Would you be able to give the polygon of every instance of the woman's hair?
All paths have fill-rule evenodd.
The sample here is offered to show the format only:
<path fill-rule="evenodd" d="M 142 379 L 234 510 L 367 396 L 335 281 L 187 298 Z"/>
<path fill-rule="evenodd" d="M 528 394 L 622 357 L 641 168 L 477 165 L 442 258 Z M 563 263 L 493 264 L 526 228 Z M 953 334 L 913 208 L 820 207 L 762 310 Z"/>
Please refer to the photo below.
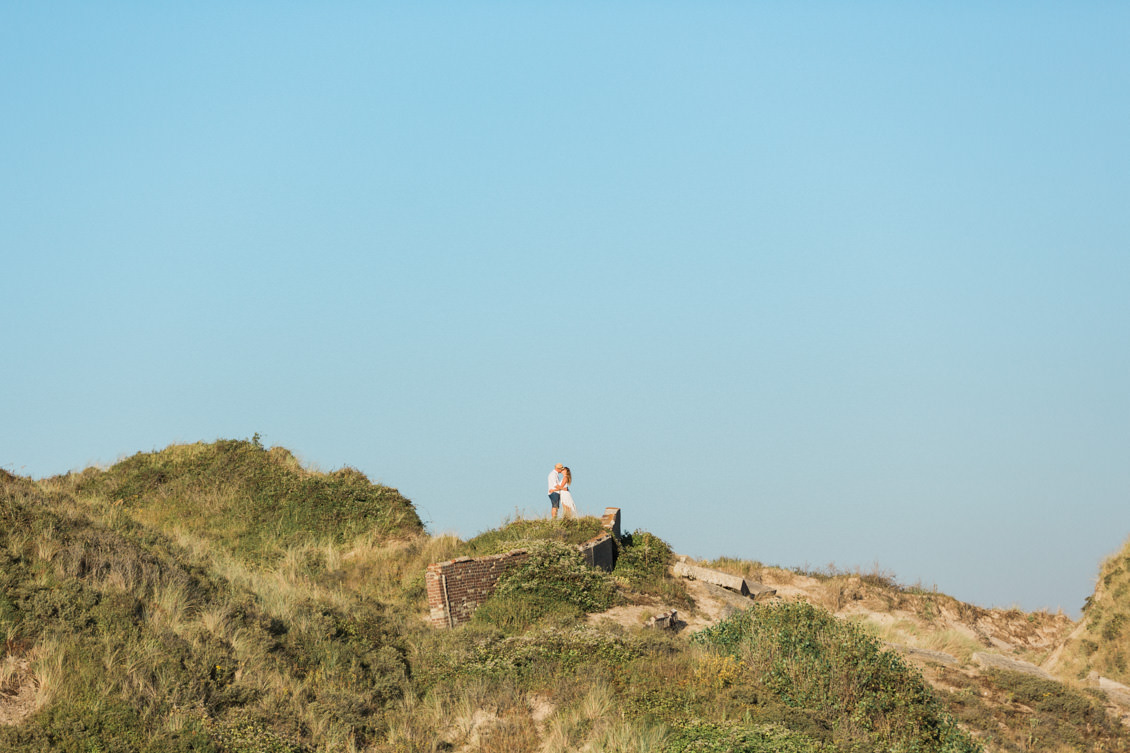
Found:
<path fill-rule="evenodd" d="M 568 467 L 564 467 L 562 472 L 563 474 L 563 483 L 567 485 L 571 482 L 571 471 Z"/>

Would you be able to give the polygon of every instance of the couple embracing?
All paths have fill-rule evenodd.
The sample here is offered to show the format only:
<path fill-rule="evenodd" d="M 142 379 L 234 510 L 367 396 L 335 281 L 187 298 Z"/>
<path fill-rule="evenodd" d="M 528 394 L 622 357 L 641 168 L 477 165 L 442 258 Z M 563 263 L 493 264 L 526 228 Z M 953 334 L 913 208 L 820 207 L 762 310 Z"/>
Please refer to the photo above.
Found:
<path fill-rule="evenodd" d="M 557 518 L 559 507 L 564 507 L 567 516 L 576 515 L 576 507 L 569 489 L 571 481 L 571 470 L 558 462 L 548 476 L 548 484 L 549 498 L 552 506 L 551 515 L 553 519 Z"/>

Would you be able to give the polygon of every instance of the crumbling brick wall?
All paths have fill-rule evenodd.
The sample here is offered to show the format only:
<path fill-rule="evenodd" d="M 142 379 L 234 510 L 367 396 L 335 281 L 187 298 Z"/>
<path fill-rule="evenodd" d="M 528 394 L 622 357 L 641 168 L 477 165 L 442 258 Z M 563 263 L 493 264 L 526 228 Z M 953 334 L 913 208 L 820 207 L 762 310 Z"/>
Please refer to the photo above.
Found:
<path fill-rule="evenodd" d="M 429 622 L 436 627 L 452 627 L 467 622 L 475 610 L 488 598 L 502 574 L 525 560 L 528 554 L 525 550 L 514 550 L 508 553 L 478 558 L 461 557 L 448 561 L 430 564 L 427 568 L 425 577 L 429 608 Z"/>

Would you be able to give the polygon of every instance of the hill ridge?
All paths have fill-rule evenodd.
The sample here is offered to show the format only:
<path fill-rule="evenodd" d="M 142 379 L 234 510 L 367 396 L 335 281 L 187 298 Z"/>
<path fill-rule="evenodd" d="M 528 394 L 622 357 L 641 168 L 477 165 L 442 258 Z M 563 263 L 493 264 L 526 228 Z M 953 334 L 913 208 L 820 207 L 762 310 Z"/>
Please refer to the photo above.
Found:
<path fill-rule="evenodd" d="M 840 675 L 831 697 L 800 675 L 781 686 L 766 656 L 794 656 L 781 636 L 750 632 L 737 603 L 724 604 L 669 573 L 673 552 L 659 537 L 644 531 L 625 532 L 615 571 L 591 575 L 571 544 L 590 538 L 600 520 L 513 520 L 468 541 L 426 534 L 410 501 L 352 469 L 308 472 L 283 448 L 264 449 L 255 439 L 179 445 L 126 458 L 112 466 L 35 481 L 0 471 L 0 749 L 21 753 L 41 750 L 299 752 L 348 750 L 369 751 L 737 750 L 833 753 L 913 745 L 919 751 L 1058 750 L 1057 746 L 1126 750 L 1120 711 L 1075 678 L 1065 683 L 975 667 L 972 654 L 990 648 L 1016 658 L 1044 663 L 1072 624 L 1064 615 L 981 609 L 941 594 L 900 586 L 881 573 L 803 573 L 725 558 L 701 563 L 766 583 L 785 598 L 759 615 L 803 630 Z M 468 625 L 446 632 L 427 628 L 423 573 L 429 563 L 511 549 L 530 544 L 536 561 L 505 584 Z M 646 615 L 674 607 L 697 628 L 712 627 L 706 644 L 643 628 Z M 916 700 L 903 703 L 855 680 L 878 668 Z M 921 649 L 917 657 L 883 650 L 896 643 Z M 834 634 L 857 648 L 846 653 L 825 639 Z M 930 660 L 930 651 L 956 656 L 957 664 Z M 1108 595 L 1093 600 L 1109 615 Z"/>

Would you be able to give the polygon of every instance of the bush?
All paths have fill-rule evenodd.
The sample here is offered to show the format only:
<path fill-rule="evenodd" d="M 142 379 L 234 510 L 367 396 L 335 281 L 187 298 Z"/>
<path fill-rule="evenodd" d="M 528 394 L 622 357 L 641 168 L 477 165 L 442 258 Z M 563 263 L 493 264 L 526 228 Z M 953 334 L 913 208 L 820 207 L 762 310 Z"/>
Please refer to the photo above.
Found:
<path fill-rule="evenodd" d="M 778 725 L 756 725 L 748 726 L 736 723 L 697 722 L 676 728 L 668 737 L 662 749 L 665 753 L 821 753 L 829 748 L 806 736 L 793 732 Z"/>
<path fill-rule="evenodd" d="M 600 612 L 610 607 L 616 595 L 610 576 L 600 570 L 588 567 L 579 552 L 573 547 L 553 542 L 538 542 L 529 546 L 526 560 L 503 575 L 489 598 L 475 613 L 476 622 L 489 622 L 510 631 L 521 630 L 549 615 L 557 615 L 563 618 L 576 617 L 586 612 Z"/>
<path fill-rule="evenodd" d="M 634 587 L 652 585 L 666 578 L 672 552 L 668 544 L 658 537 L 648 532 L 638 532 L 626 534 L 622 539 L 615 570 L 616 575 L 625 578 Z"/>
<path fill-rule="evenodd" d="M 1110 717 L 1100 703 L 1081 692 L 1057 682 L 1022 673 L 991 669 L 986 676 L 1004 693 L 1007 700 L 1031 708 L 1035 713 L 1032 725 L 1040 729 L 1040 737 L 1048 741 L 1057 740 L 1067 747 L 1092 747 L 1102 738 L 1123 736 L 1122 726 Z M 1072 720 L 1068 724 L 1061 720 Z"/>
<path fill-rule="evenodd" d="M 218 721 L 210 720 L 207 725 L 208 731 L 224 753 L 301 753 L 301 748 L 295 743 L 286 739 L 269 728 L 264 721 L 254 718 L 241 710 L 233 713 Z"/>
<path fill-rule="evenodd" d="M 855 626 L 805 602 L 760 604 L 698 633 L 693 640 L 718 652 L 732 654 L 750 668 L 755 678 L 789 706 L 816 710 L 834 720 L 838 735 L 883 746 L 890 751 L 933 750 L 951 752 L 978 751 L 979 747 L 944 713 L 919 673 L 906 665 L 896 654 L 882 650 L 878 641 Z"/>

